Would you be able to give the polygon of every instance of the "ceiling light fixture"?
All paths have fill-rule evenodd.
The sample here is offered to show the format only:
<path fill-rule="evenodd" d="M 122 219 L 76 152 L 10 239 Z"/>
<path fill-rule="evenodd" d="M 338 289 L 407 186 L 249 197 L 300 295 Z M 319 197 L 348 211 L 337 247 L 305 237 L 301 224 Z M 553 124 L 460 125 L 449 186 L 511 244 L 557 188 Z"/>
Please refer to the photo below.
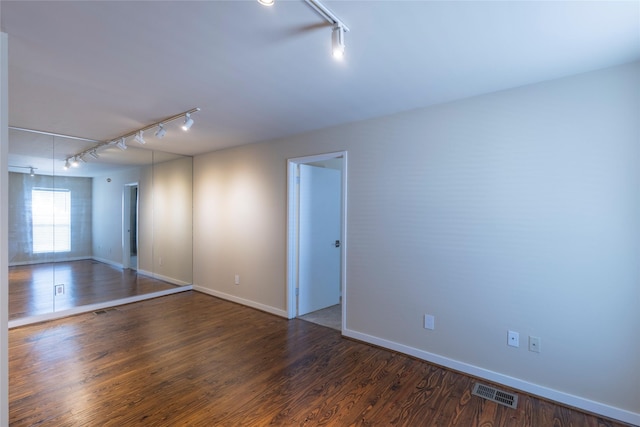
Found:
<path fill-rule="evenodd" d="M 350 31 L 348 27 L 332 12 L 323 4 L 318 0 L 305 0 L 305 2 L 321 16 L 325 20 L 333 26 L 332 33 L 332 54 L 335 59 L 343 59 L 345 50 L 344 34 Z"/>
<path fill-rule="evenodd" d="M 68 156 L 65 160 L 65 169 L 69 169 L 70 166 L 79 160 L 86 161 L 86 156 L 89 155 L 95 159 L 98 159 L 97 150 L 107 146 L 116 146 L 122 150 L 127 150 L 126 139 L 133 136 L 135 141 L 141 144 L 146 144 L 143 135 L 144 131 L 151 130 L 157 127 L 155 135 L 159 140 L 166 135 L 165 123 L 175 121 L 184 118 L 183 129 L 187 130 L 192 126 L 194 122 L 190 115 L 200 111 L 199 107 L 168 117 L 161 121 L 157 122 L 107 141 L 101 141 L 78 137 L 59 134 L 43 131 L 21 128 L 11 128 L 13 129 L 36 133 L 86 141 L 95 143 L 96 144 L 81 152 Z"/>
<path fill-rule="evenodd" d="M 34 168 L 32 167 L 30 167 L 30 176 L 33 176 L 31 177 L 35 176 Z"/>
<path fill-rule="evenodd" d="M 274 0 L 258 0 L 259 3 L 265 6 L 273 6 L 274 2 Z"/>
<path fill-rule="evenodd" d="M 158 139 L 162 139 L 165 135 L 166 133 L 166 129 L 164 127 L 163 123 L 160 123 L 159 122 L 157 132 L 156 130 L 155 135 Z"/>
<path fill-rule="evenodd" d="M 66 159 L 64 167 L 65 170 L 68 170 L 70 168 L 70 164 L 69 159 Z"/>
<path fill-rule="evenodd" d="M 332 53 L 334 58 L 341 61 L 344 57 L 345 48 L 344 39 L 344 29 L 341 25 L 336 25 L 332 31 Z"/>
<path fill-rule="evenodd" d="M 75 167 L 79 167 L 79 163 L 77 155 L 76 157 L 74 157 L 71 163 L 72 166 Z"/>
<path fill-rule="evenodd" d="M 127 149 L 126 140 L 125 142 L 125 137 L 121 137 L 116 144 L 116 145 L 119 149 L 123 150 L 123 151 Z"/>
<path fill-rule="evenodd" d="M 134 140 L 138 143 L 142 145 L 143 145 L 147 142 L 144 139 L 144 135 L 143 137 L 144 132 L 143 130 L 139 130 L 136 134 L 134 138 Z"/>
<path fill-rule="evenodd" d="M 182 130 L 187 131 L 190 129 L 194 122 L 193 119 L 191 119 L 190 113 L 186 113 L 184 122 L 182 126 Z"/>

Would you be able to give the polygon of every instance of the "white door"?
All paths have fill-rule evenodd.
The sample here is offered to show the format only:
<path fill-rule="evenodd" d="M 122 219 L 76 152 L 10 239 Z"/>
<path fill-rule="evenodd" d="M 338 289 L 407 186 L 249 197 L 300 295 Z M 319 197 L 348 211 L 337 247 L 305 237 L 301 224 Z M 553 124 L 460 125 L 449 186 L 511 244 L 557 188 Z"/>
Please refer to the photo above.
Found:
<path fill-rule="evenodd" d="M 340 246 L 341 202 L 341 171 L 301 164 L 299 168 L 300 183 L 299 190 L 299 231 L 298 316 L 340 303 L 340 268 L 341 250 Z"/>

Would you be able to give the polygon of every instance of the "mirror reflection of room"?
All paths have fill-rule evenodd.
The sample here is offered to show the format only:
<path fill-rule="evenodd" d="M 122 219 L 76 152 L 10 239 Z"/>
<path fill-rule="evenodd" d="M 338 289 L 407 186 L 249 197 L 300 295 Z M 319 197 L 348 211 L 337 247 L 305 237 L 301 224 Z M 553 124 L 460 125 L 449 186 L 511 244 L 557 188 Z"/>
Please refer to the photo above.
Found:
<path fill-rule="evenodd" d="M 152 297 L 181 290 L 191 284 L 191 204 L 192 158 L 130 146 L 125 150 L 107 146 L 73 166 L 66 160 L 70 154 L 86 151 L 96 145 L 95 141 L 11 128 L 9 138 L 9 321 L 39 320 L 42 316 L 132 299 Z M 171 209 L 163 209 L 168 199 L 178 203 Z"/>

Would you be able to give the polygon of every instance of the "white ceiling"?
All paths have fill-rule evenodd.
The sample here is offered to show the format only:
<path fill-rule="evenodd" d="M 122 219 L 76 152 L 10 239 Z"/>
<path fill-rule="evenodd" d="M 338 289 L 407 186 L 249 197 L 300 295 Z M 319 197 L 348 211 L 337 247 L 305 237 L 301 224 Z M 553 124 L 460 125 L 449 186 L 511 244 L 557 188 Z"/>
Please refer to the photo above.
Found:
<path fill-rule="evenodd" d="M 346 34 L 346 58 L 339 63 L 330 56 L 330 28 L 303 0 L 277 1 L 271 8 L 254 1 L 2 1 L 0 7 L 2 31 L 9 34 L 9 125 L 107 140 L 197 106 L 203 110 L 193 115 L 196 124 L 185 134 L 174 126 L 162 141 L 147 135 L 147 148 L 192 155 L 241 144 L 263 141 L 345 123 L 399 112 L 640 60 L 640 1 L 328 1 L 324 3 L 352 30 Z"/>

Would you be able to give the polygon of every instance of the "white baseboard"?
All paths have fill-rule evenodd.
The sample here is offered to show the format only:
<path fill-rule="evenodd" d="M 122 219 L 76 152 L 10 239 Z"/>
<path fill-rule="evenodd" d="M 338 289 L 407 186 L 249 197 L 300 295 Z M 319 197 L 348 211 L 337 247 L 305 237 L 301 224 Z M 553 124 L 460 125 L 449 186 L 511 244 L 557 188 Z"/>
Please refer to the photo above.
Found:
<path fill-rule="evenodd" d="M 268 313 L 276 315 L 281 317 L 288 318 L 286 310 L 284 310 L 273 307 L 235 296 L 196 285 L 193 285 L 193 290 L 210 295 L 226 300 L 251 307 Z"/>
<path fill-rule="evenodd" d="M 91 304 L 45 314 L 9 320 L 8 325 L 9 329 L 36 323 L 48 321 L 80 314 L 117 306 L 123 305 L 186 291 L 192 290 L 192 286 L 183 286 L 141 295 L 140 295 L 99 303 Z"/>
<path fill-rule="evenodd" d="M 640 414 L 607 405 L 545 387 L 472 365 L 411 347 L 345 328 L 342 332 L 344 336 L 409 355 L 447 368 L 520 390 L 530 394 L 554 401 L 589 412 L 635 425 L 640 425 Z"/>
<path fill-rule="evenodd" d="M 90 260 L 95 258 L 88 256 L 80 256 L 78 257 L 74 257 L 60 258 L 45 260 L 34 260 L 15 262 L 10 262 L 9 265 L 10 267 L 28 265 L 44 264 L 53 263 L 70 262 L 75 261 Z"/>
<path fill-rule="evenodd" d="M 182 286 L 188 286 L 192 283 L 183 281 L 167 276 L 144 270 L 137 270 L 138 274 L 147 276 L 156 279 L 164 281 L 175 285 Z"/>
<path fill-rule="evenodd" d="M 122 263 L 118 263 L 108 259 L 97 257 L 92 257 L 93 260 L 99 262 L 116 267 L 117 268 L 123 268 L 123 267 Z"/>

